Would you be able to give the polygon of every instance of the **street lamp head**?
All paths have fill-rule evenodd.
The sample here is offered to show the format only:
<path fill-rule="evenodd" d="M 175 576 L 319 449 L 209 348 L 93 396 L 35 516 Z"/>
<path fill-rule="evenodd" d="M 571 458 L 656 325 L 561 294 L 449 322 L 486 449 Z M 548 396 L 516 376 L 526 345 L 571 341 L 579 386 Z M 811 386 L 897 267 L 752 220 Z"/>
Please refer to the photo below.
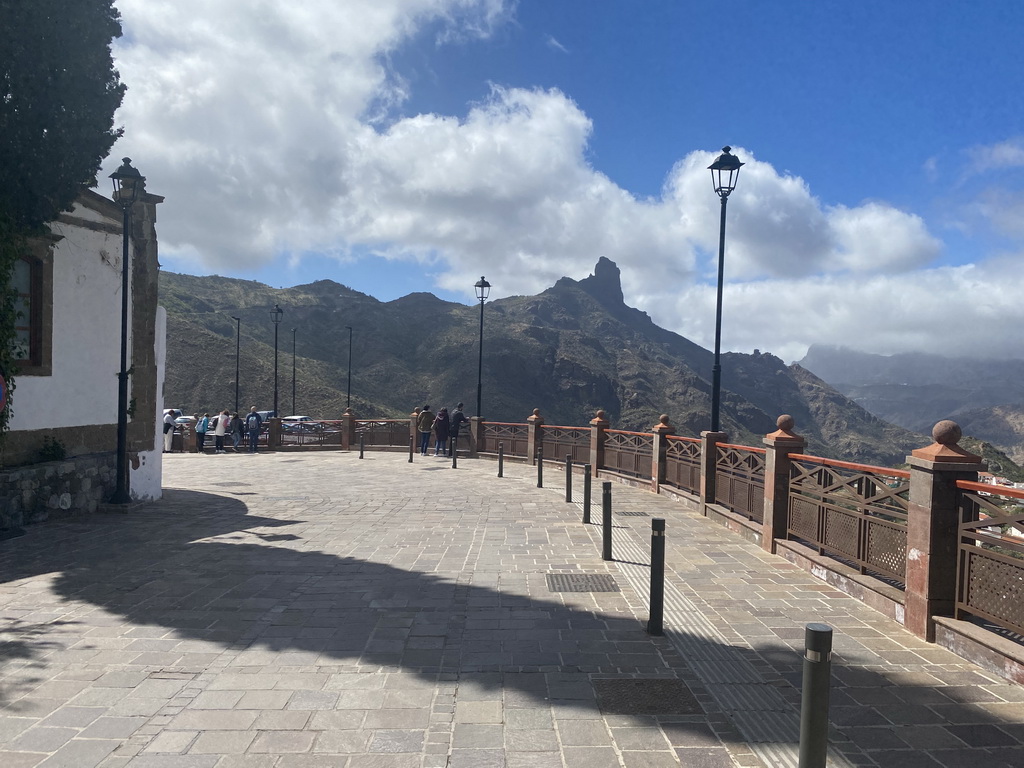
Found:
<path fill-rule="evenodd" d="M 735 189 L 741 165 L 745 165 L 736 156 L 731 154 L 731 146 L 725 146 L 721 154 L 709 168 L 712 174 L 714 190 L 720 197 L 725 198 Z"/>
<path fill-rule="evenodd" d="M 480 280 L 475 285 L 477 299 L 483 302 L 489 297 L 489 291 L 491 287 L 490 283 L 486 281 L 485 277 L 482 276 Z"/>
<path fill-rule="evenodd" d="M 270 313 L 272 321 L 277 326 L 282 320 L 284 312 L 276 303 Z"/>
<path fill-rule="evenodd" d="M 128 208 L 136 202 L 139 190 L 145 180 L 138 170 L 131 166 L 131 159 L 125 156 L 120 167 L 110 175 L 113 185 L 115 201 L 124 208 Z"/>

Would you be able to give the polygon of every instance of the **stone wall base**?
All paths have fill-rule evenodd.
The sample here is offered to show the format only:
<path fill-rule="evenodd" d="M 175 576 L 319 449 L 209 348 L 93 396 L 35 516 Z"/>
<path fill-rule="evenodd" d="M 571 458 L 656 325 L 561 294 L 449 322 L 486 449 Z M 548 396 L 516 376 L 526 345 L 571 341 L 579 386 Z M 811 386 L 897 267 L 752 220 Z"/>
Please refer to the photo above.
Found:
<path fill-rule="evenodd" d="M 943 617 L 933 617 L 936 627 L 936 643 L 957 655 L 1003 678 L 1015 683 L 1024 685 L 1024 646 L 969 622 Z"/>
<path fill-rule="evenodd" d="M 101 453 L 73 457 L 68 459 L 0 470 L 0 529 L 15 528 L 49 519 L 96 512 L 100 505 L 112 495 L 115 486 L 116 462 L 113 453 Z"/>

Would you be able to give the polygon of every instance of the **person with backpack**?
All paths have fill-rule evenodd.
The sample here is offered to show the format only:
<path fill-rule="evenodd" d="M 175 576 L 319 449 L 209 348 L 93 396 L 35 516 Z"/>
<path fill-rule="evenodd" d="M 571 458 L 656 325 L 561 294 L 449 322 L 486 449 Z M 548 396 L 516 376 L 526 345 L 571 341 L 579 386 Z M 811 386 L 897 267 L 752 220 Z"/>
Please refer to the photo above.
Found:
<path fill-rule="evenodd" d="M 428 453 L 429 444 L 434 422 L 435 415 L 430 409 L 429 403 L 424 407 L 417 418 L 417 428 L 420 434 L 420 454 L 426 456 Z"/>
<path fill-rule="evenodd" d="M 224 445 L 224 438 L 228 431 L 230 416 L 226 409 L 217 415 L 214 420 L 215 446 L 215 453 L 220 454 L 226 453 Z"/>
<path fill-rule="evenodd" d="M 450 431 L 451 437 L 456 444 L 460 433 L 461 425 L 469 422 L 463 411 L 463 403 L 459 401 L 450 417 Z"/>
<path fill-rule="evenodd" d="M 205 453 L 205 438 L 210 425 L 209 413 L 204 413 L 201 418 L 196 413 L 196 422 L 197 450 L 200 454 Z"/>
<path fill-rule="evenodd" d="M 243 424 L 237 412 L 231 413 L 229 424 L 229 431 L 232 439 L 233 447 L 233 451 L 237 453 L 243 438 Z"/>
<path fill-rule="evenodd" d="M 245 422 L 245 426 L 248 436 L 248 453 L 257 453 L 260 432 L 261 432 L 263 421 L 254 404 L 251 408 L 250 412 L 247 416 Z"/>

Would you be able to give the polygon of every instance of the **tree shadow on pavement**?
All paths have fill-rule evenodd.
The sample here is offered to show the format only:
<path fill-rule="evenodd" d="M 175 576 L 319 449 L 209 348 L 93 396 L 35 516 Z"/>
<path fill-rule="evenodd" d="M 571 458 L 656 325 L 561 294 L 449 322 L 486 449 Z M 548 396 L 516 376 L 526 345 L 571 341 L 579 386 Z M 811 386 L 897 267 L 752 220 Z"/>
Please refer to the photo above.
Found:
<path fill-rule="evenodd" d="M 715 693 L 715 682 L 696 673 L 694 658 L 722 658 L 722 652 L 738 654 L 759 670 L 763 682 L 780 693 L 785 705 L 778 715 L 791 724 L 799 709 L 799 652 L 783 643 L 762 645 L 754 652 L 687 635 L 688 658 L 668 638 L 650 638 L 637 619 L 570 604 L 544 588 L 544 573 L 525 574 L 510 588 L 459 584 L 459 573 L 431 574 L 310 549 L 304 537 L 288 529 L 305 522 L 251 515 L 242 501 L 193 491 L 167 490 L 166 501 L 137 516 L 98 518 L 52 525 L 44 534 L 35 527 L 0 562 L 0 582 L 51 576 L 53 591 L 68 603 L 86 602 L 133 625 L 167 628 L 166 637 L 213 651 L 238 651 L 223 673 L 261 668 L 324 668 L 339 675 L 401 669 L 429 681 L 454 680 L 483 692 L 504 689 L 505 696 L 548 703 L 555 709 L 592 712 L 595 719 L 614 706 L 599 696 L 595 679 L 678 678 L 706 710 L 638 713 L 637 725 L 656 717 L 672 744 L 719 743 L 715 737 L 741 744 L 751 737 L 725 698 Z M 970 754 L 990 765 L 1010 765 L 1022 734 L 1019 716 L 1000 716 L 999 698 L 978 688 L 983 676 L 952 686 L 936 672 L 933 678 L 946 685 L 895 684 L 877 670 L 834 663 L 833 735 L 842 751 L 864 764 L 864 754 L 879 765 L 940 766 Z M 28 628 L 10 641 L 4 661 L 45 655 L 52 637 Z M 89 637 L 78 637 L 75 650 L 89 650 Z"/>

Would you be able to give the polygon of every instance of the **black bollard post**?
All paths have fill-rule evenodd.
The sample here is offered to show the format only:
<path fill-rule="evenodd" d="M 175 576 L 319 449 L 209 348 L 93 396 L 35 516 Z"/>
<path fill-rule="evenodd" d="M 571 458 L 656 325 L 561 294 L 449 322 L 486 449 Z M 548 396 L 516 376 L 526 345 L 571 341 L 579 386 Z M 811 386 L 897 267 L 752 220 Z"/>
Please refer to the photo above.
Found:
<path fill-rule="evenodd" d="M 612 515 L 611 492 L 611 481 L 605 481 L 602 485 L 602 495 L 603 559 L 606 561 L 612 560 Z"/>
<path fill-rule="evenodd" d="M 567 454 L 565 458 L 565 471 L 566 477 L 565 496 L 565 500 L 568 504 L 572 502 L 572 458 L 571 454 Z"/>
<path fill-rule="evenodd" d="M 588 463 L 584 465 L 584 478 L 583 501 L 583 524 L 591 524 L 591 492 L 592 470 L 592 465 Z"/>
<path fill-rule="evenodd" d="M 804 656 L 800 729 L 799 768 L 825 768 L 828 740 L 831 652 L 833 631 L 830 626 L 820 623 L 810 623 L 805 626 L 805 652 Z"/>
<path fill-rule="evenodd" d="M 457 470 L 457 440 L 454 436 L 450 438 L 450 449 L 452 461 L 452 468 Z"/>
<path fill-rule="evenodd" d="M 542 447 L 538 447 L 536 456 L 537 470 L 537 488 L 543 488 L 543 451 Z"/>
<path fill-rule="evenodd" d="M 498 443 L 498 468 L 497 477 L 502 478 L 503 476 L 504 451 L 504 447 L 503 443 Z"/>
<path fill-rule="evenodd" d="M 410 437 L 409 450 L 409 454 L 408 463 L 413 463 L 413 459 L 415 447 L 415 438 L 411 436 Z"/>
<path fill-rule="evenodd" d="M 360 433 L 359 440 L 359 459 L 364 459 L 364 435 Z"/>
<path fill-rule="evenodd" d="M 665 549 L 665 519 L 655 518 L 652 520 L 651 545 L 650 602 L 649 621 L 647 627 L 648 635 L 663 636 L 664 593 Z"/>

